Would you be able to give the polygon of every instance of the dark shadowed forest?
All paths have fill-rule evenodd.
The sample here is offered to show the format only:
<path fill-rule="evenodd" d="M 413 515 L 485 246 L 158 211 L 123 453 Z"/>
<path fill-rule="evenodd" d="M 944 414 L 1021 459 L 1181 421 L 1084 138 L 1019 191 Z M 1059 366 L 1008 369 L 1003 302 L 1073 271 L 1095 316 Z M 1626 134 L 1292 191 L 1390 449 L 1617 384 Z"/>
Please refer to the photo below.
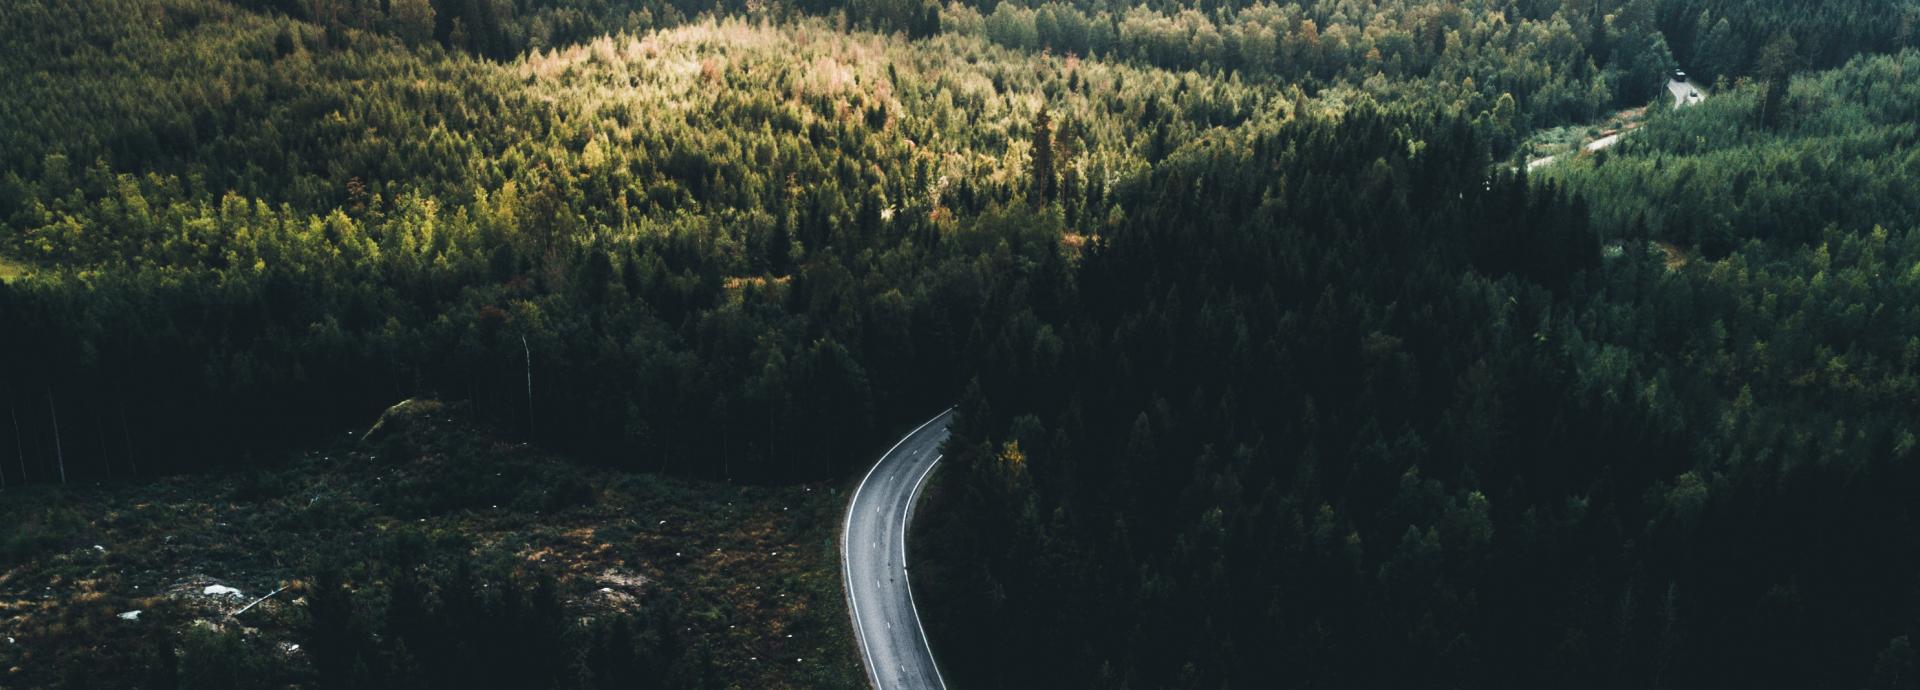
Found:
<path fill-rule="evenodd" d="M 145 482 L 266 476 L 331 486 L 376 481 L 286 465 L 405 399 L 449 400 L 499 445 L 527 443 L 586 467 L 521 472 L 521 489 L 453 471 L 422 495 L 499 493 L 426 511 L 547 510 L 606 500 L 618 479 L 554 479 L 582 472 L 781 489 L 855 481 L 901 429 L 957 403 L 952 435 L 913 526 L 914 593 L 939 664 L 955 687 L 1920 687 L 1920 502 L 1920 4 L 1912 0 L 1325 0 L 977 1 L 885 0 L 18 0 L 0 14 L 0 480 L 32 497 L 0 554 L 0 601 L 42 582 L 96 581 L 64 559 L 94 543 L 58 487 L 99 484 L 135 503 Z M 527 553 L 448 542 L 411 559 L 405 546 L 276 564 L 305 594 L 281 626 L 310 651 L 290 661 L 255 639 L 196 632 L 87 678 L 29 668 L 27 686 L 315 687 L 642 686 L 857 685 L 841 639 L 832 669 L 801 677 L 715 660 L 693 627 L 722 616 L 674 594 L 618 615 L 578 615 L 586 581 L 522 563 Z M 1619 137 L 1536 167 L 1525 153 L 1547 130 Z M 459 443 L 420 457 L 498 459 Z M 810 522 L 791 529 L 810 548 L 832 536 Z M 1670 84 L 1707 92 L 1676 109 Z"/>

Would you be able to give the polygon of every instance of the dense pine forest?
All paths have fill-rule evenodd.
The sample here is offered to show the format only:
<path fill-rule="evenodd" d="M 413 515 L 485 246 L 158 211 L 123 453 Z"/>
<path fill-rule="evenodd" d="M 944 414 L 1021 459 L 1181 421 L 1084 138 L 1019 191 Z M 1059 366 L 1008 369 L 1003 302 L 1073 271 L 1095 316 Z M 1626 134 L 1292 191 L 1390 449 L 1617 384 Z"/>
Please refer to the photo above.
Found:
<path fill-rule="evenodd" d="M 1919 687 L 1920 463 L 1920 2 L 1703 0 L 954 1 L 910 0 L 17 0 L 0 15 L 0 480 L 32 497 L 0 553 L 0 598 L 80 577 L 67 559 L 90 544 L 58 487 L 270 477 L 335 486 L 383 479 L 285 465 L 405 399 L 450 400 L 495 442 L 389 455 L 486 459 L 521 442 L 616 475 L 787 489 L 856 480 L 902 428 L 957 403 L 945 460 L 918 508 L 911 555 L 918 609 L 949 682 L 968 687 Z M 314 579 L 282 627 L 312 652 L 291 662 L 247 639 L 193 634 L 79 675 L 28 668 L 27 687 L 470 686 L 480 678 L 526 686 L 854 685 L 844 631 L 803 618 L 839 659 L 823 672 L 752 670 L 691 632 L 719 627 L 715 607 L 683 612 L 687 589 L 627 615 L 578 617 L 575 579 L 451 540 L 416 558 L 406 545 L 278 565 Z M 522 469 L 518 488 L 452 471 L 420 494 L 507 497 L 380 507 L 385 518 L 570 509 L 615 490 Z M 1618 143 L 1534 166 L 1524 152 L 1549 129 Z M 1676 109 L 1669 84 L 1695 84 L 1707 98 Z M 457 663 L 477 650 L 514 661 L 493 669 Z M 824 540 L 810 517 L 791 540 Z"/>
<path fill-rule="evenodd" d="M 943 585 L 927 615 L 957 677 L 988 685 L 1238 686 L 1279 678 L 1328 687 L 1912 687 L 1920 582 L 1914 416 L 1920 402 L 1920 235 L 1911 224 L 1915 89 L 1892 75 L 1920 67 L 1911 50 L 1794 80 L 1778 125 L 1757 121 L 1766 87 L 1746 86 L 1705 106 L 1659 116 L 1615 151 L 1564 164 L 1536 183 L 1442 168 L 1396 145 L 1389 115 L 1350 113 L 1337 124 L 1304 124 L 1223 154 L 1161 166 L 1137 183 L 1151 210 L 1108 229 L 1077 271 L 1063 319 L 1018 321 L 964 395 L 952 453 L 966 471 L 938 497 L 917 562 Z M 1469 139 L 1424 141 L 1429 150 L 1473 150 Z"/>

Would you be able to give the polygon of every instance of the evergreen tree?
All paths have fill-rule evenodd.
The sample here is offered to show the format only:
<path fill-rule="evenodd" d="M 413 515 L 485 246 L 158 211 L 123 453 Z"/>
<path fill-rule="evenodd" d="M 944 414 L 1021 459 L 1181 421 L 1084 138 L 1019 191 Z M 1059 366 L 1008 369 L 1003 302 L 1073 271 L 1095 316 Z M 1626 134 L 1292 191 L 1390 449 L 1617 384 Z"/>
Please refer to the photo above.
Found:
<path fill-rule="evenodd" d="M 1047 107 L 1044 102 L 1035 115 L 1031 124 L 1032 132 L 1029 160 L 1031 180 L 1028 200 L 1036 209 L 1052 202 L 1056 183 L 1052 123 Z"/>
<path fill-rule="evenodd" d="M 1756 72 L 1765 85 L 1764 95 L 1760 103 L 1759 120 L 1765 126 L 1773 127 L 1781 125 L 1785 112 L 1787 95 L 1792 75 L 1798 69 L 1799 61 L 1797 43 L 1791 34 L 1783 32 L 1776 35 L 1761 50 L 1756 61 Z"/>

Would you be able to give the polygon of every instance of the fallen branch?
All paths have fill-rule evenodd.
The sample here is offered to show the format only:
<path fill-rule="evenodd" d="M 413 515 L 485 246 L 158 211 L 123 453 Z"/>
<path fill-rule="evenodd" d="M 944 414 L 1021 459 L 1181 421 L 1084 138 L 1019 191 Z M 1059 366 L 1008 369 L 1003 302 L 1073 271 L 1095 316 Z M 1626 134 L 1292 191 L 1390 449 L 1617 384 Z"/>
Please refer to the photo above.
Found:
<path fill-rule="evenodd" d="M 237 617 L 242 614 L 268 599 L 288 589 L 292 585 L 283 585 L 283 586 L 255 600 L 234 613 L 230 614 L 230 617 Z"/>

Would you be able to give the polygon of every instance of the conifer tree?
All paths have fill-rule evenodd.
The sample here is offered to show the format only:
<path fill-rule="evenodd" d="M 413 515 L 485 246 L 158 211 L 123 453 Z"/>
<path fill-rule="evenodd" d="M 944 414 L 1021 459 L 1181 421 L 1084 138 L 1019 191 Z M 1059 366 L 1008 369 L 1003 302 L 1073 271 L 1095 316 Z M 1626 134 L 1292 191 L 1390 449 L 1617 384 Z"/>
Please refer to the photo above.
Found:
<path fill-rule="evenodd" d="M 1032 139 L 1029 153 L 1031 172 L 1031 185 L 1029 193 L 1029 202 L 1036 208 L 1044 206 L 1052 201 L 1056 182 L 1054 166 L 1055 154 L 1053 140 L 1051 119 L 1046 105 L 1042 104 L 1032 121 Z"/>

